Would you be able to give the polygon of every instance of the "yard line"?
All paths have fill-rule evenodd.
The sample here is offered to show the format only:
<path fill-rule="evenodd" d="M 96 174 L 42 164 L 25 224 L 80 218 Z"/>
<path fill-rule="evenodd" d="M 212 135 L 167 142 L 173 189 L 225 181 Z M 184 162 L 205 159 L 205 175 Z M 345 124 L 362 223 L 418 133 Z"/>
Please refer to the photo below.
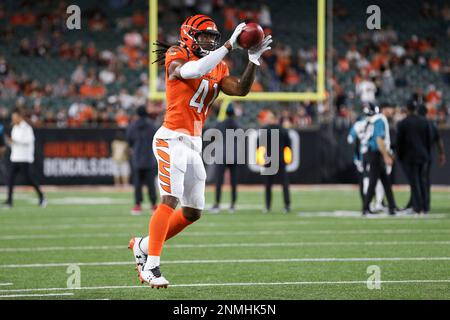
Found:
<path fill-rule="evenodd" d="M 284 282 L 249 282 L 227 283 L 202 283 L 180 284 L 175 284 L 169 285 L 170 288 L 183 287 L 204 287 L 237 286 L 256 286 L 279 285 L 334 285 L 357 284 L 367 284 L 367 280 L 349 280 L 347 281 L 306 281 Z M 139 288 L 150 289 L 148 285 L 132 285 L 128 286 L 99 286 L 91 287 L 69 288 L 28 288 L 20 289 L 0 290 L 0 293 L 27 292 L 58 291 L 64 291 L 71 290 L 75 291 L 90 290 L 101 290 L 124 289 L 137 289 Z M 450 279 L 420 279 L 416 280 L 388 280 L 380 281 L 380 284 L 402 284 L 435 283 L 450 283 Z"/>
<path fill-rule="evenodd" d="M 79 228 L 91 229 L 100 228 L 134 228 L 136 229 L 142 227 L 142 224 L 138 224 L 134 221 L 127 223 L 110 222 L 106 223 L 80 223 L 80 221 L 72 220 L 73 223 L 36 225 L 22 226 L 17 226 L 17 224 L 3 224 L 0 226 L 0 230 L 60 230 Z M 392 218 L 388 219 L 377 219 L 377 224 L 389 224 L 393 223 L 398 224 L 410 224 L 433 223 L 433 224 L 446 222 L 450 223 L 450 219 L 442 219 L 437 217 L 432 219 L 396 219 Z M 308 219 L 307 221 L 303 220 L 285 221 L 269 221 L 252 223 L 253 227 L 277 226 L 308 225 L 315 223 L 330 222 L 320 219 Z M 248 223 L 232 223 L 227 222 L 226 224 L 214 222 L 201 222 L 194 227 L 199 228 L 210 228 L 212 227 L 225 228 L 248 227 Z M 352 220 L 342 221 L 339 223 L 345 225 L 353 225 L 361 222 L 353 219 Z"/>
<path fill-rule="evenodd" d="M 53 293 L 49 294 L 25 294 L 7 295 L 0 295 L 0 298 L 11 298 L 28 297 L 38 297 L 57 296 L 72 296 L 75 294 L 71 293 Z"/>
<path fill-rule="evenodd" d="M 0 283 L 0 286 L 9 286 L 13 285 L 13 283 Z"/>
<path fill-rule="evenodd" d="M 164 247 L 171 249 L 200 248 L 231 248 L 248 247 L 252 248 L 261 247 L 290 247 L 313 246 L 355 246 L 400 245 L 450 245 L 450 241 L 341 241 L 334 241 L 330 242 L 281 242 L 259 243 L 218 243 L 196 244 L 168 244 Z M 8 252 L 12 253 L 29 252 L 56 251 L 66 251 L 103 250 L 120 250 L 128 248 L 124 245 L 114 245 L 112 246 L 64 246 L 42 247 L 20 247 L 16 248 L 12 247 L 0 247 L 0 252 Z"/>
<path fill-rule="evenodd" d="M 135 224 L 128 224 L 124 223 L 120 224 L 116 223 L 104 224 L 106 223 L 90 224 L 78 223 L 68 224 L 64 224 L 50 225 L 52 224 L 44 225 L 40 225 L 20 226 L 14 225 L 16 226 L 6 226 L 0 227 L 0 229 L 9 230 L 52 230 L 80 228 L 90 229 L 101 228 L 139 228 L 143 225 L 134 223 Z"/>
<path fill-rule="evenodd" d="M 137 224 L 136 222 L 126 223 L 81 223 L 73 222 L 75 223 L 59 224 L 54 225 L 50 224 L 41 225 L 19 226 L 15 224 L 7 225 L 1 225 L 0 230 L 52 230 L 63 229 L 84 228 L 88 229 L 93 228 L 126 228 L 133 229 L 141 228 L 143 224 Z M 273 221 L 271 222 L 267 222 L 253 223 L 252 226 L 263 226 L 286 225 L 308 225 L 312 223 L 311 221 Z M 205 222 L 195 226 L 208 228 L 213 227 L 234 227 L 248 227 L 248 223 L 232 223 L 224 225 L 225 224 L 217 223 Z"/>
<path fill-rule="evenodd" d="M 316 235 L 329 234 L 335 235 L 338 234 L 395 234 L 422 234 L 420 233 L 434 234 L 439 233 L 450 234 L 450 229 L 365 229 L 353 230 L 355 229 L 343 230 L 327 229 L 325 230 L 278 230 L 246 231 L 219 231 L 213 232 L 189 231 L 181 234 L 182 237 L 213 236 L 243 236 L 266 235 L 306 234 Z M 4 235 L 0 236 L 0 240 L 15 240 L 38 239 L 55 239 L 80 238 L 130 237 L 132 233 L 86 233 L 72 234 L 60 234 L 22 235 Z"/>
<path fill-rule="evenodd" d="M 78 238 L 99 238 L 122 237 L 128 237 L 131 235 L 128 233 L 85 233 L 75 234 L 58 234 L 54 235 L 50 234 L 34 235 L 6 235 L 0 236 L 0 240 L 25 240 L 30 239 L 28 240 L 37 239 L 55 239 Z"/>
<path fill-rule="evenodd" d="M 241 259 L 219 260 L 212 259 L 210 260 L 172 260 L 164 261 L 164 264 L 212 264 L 235 263 L 270 263 L 287 262 L 285 263 L 294 262 L 353 262 L 376 261 L 450 261 L 450 257 L 377 257 L 371 258 L 364 257 L 360 258 L 298 258 L 250 259 Z M 29 268 L 52 267 L 65 267 L 70 265 L 87 266 L 107 266 L 130 265 L 134 265 L 135 261 L 118 261 L 114 262 L 68 262 L 58 263 L 26 264 L 8 264 L 0 265 L 0 268 Z"/>
<path fill-rule="evenodd" d="M 118 245 L 114 246 L 65 246 L 43 247 L 30 247 L 24 248 L 0 248 L 0 252 L 8 252 L 12 253 L 16 252 L 20 253 L 21 252 L 31 252 L 54 251 L 76 251 L 81 250 L 79 251 L 92 250 L 108 250 L 125 249 L 128 247 L 125 245 Z"/>

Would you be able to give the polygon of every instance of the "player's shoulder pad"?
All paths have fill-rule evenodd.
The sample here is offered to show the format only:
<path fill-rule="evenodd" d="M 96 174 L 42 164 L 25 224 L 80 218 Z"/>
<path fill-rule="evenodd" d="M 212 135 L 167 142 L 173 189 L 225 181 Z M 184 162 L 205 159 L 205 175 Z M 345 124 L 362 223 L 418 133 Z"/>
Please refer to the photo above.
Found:
<path fill-rule="evenodd" d="M 181 58 L 184 57 L 188 59 L 190 58 L 190 53 L 188 49 L 187 48 L 176 45 L 172 46 L 167 50 L 166 55 L 171 56 L 176 56 Z"/>

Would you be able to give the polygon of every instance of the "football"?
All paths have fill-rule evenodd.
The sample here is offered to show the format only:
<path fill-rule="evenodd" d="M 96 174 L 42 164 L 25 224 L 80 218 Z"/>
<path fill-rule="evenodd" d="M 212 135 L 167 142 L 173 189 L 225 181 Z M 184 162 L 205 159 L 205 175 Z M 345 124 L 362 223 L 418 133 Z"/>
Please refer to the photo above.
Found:
<path fill-rule="evenodd" d="M 263 40 L 264 38 L 264 32 L 262 28 L 259 24 L 255 23 L 248 23 L 245 27 L 241 34 L 239 35 L 238 39 L 238 43 L 242 48 L 247 49 L 252 48 L 259 45 Z"/>

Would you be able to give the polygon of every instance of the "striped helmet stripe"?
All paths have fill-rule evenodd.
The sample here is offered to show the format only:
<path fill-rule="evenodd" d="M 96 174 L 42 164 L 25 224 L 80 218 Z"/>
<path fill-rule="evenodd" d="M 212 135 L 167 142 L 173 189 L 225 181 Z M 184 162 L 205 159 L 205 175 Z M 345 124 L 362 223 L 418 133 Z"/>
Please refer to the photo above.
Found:
<path fill-rule="evenodd" d="M 203 15 L 197 15 L 193 17 L 197 17 L 191 22 L 190 21 L 190 25 L 194 27 L 195 24 L 199 19 L 208 18 L 207 16 Z"/>
<path fill-rule="evenodd" d="M 212 19 L 208 18 L 207 18 L 203 20 L 198 22 L 198 23 L 195 27 L 197 30 L 200 26 L 200 25 L 206 22 L 210 22 L 214 23 L 214 21 Z"/>

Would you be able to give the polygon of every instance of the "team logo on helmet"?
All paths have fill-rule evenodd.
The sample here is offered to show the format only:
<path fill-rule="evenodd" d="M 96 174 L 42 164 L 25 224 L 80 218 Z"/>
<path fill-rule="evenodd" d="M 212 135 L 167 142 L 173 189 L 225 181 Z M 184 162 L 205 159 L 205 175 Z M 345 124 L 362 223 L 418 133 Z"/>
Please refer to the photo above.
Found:
<path fill-rule="evenodd" d="M 183 23 L 180 30 L 180 43 L 188 47 L 196 56 L 202 57 L 217 49 L 220 44 L 220 34 L 214 21 L 208 16 L 199 14 L 188 17 Z"/>

